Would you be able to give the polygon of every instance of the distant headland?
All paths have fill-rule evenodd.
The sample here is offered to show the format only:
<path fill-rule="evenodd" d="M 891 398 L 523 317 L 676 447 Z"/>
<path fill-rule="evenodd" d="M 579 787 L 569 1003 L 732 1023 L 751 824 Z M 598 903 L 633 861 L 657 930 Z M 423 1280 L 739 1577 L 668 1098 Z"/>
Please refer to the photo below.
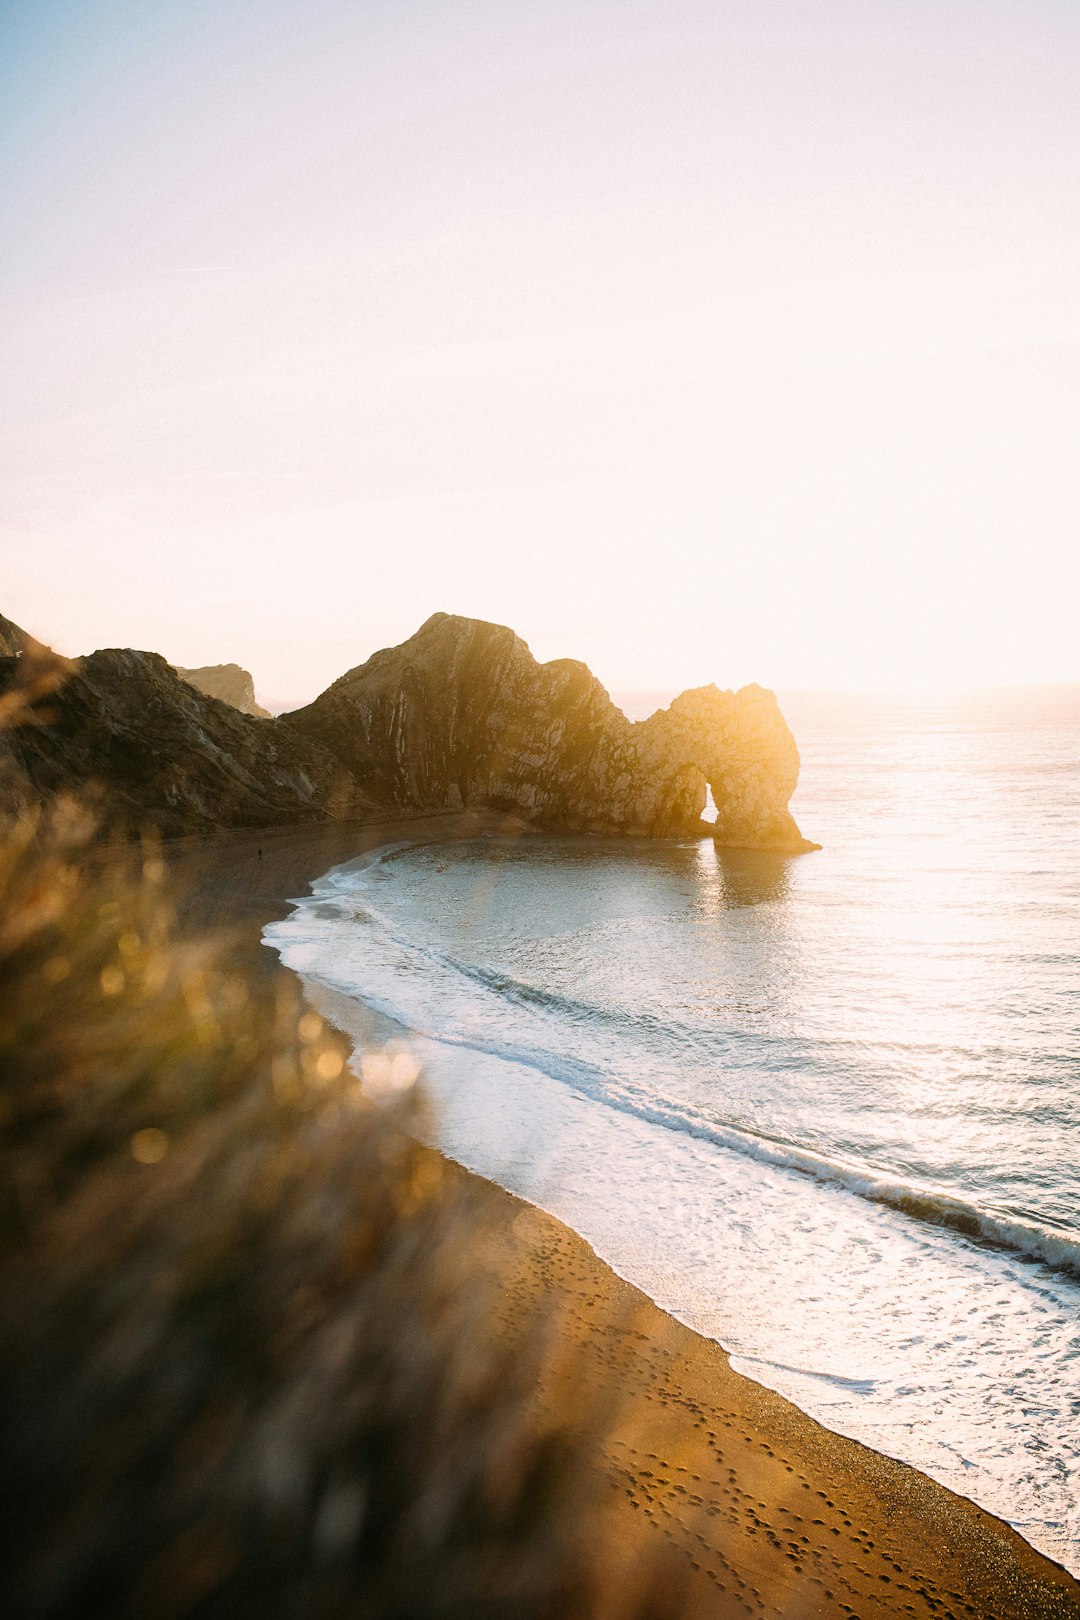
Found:
<path fill-rule="evenodd" d="M 797 852 L 819 847 L 804 839 L 788 807 L 800 770 L 797 746 L 772 693 L 754 684 L 731 693 L 711 685 L 685 692 L 647 720 L 631 723 L 584 664 L 567 658 L 540 664 L 512 629 L 479 620 L 437 612 L 400 646 L 383 650 L 341 677 L 307 707 L 274 719 L 257 710 L 250 676 L 236 665 L 179 671 L 156 653 L 102 649 L 74 662 L 60 660 L 6 619 L 0 618 L 0 702 L 35 683 L 48 695 L 28 704 L 22 724 L 0 733 L 0 812 L 6 816 L 60 793 L 96 792 L 108 819 L 157 828 L 162 835 L 361 818 L 376 813 L 488 808 L 512 812 L 541 829 L 648 836 L 710 836 L 724 846 Z M 709 788 L 717 809 L 715 824 L 701 820 Z"/>

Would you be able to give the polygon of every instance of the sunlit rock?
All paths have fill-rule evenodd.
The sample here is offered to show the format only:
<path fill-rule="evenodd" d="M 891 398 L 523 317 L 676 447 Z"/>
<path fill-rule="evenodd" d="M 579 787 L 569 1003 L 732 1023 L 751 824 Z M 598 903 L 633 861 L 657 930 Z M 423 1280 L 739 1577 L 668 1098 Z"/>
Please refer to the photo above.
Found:
<path fill-rule="evenodd" d="M 644 722 L 631 723 L 584 664 L 568 659 L 539 664 L 511 629 L 438 613 L 402 646 L 385 649 L 342 677 L 307 708 L 277 719 L 261 719 L 200 690 L 159 655 L 123 649 L 99 651 L 65 668 L 38 723 L 20 724 L 0 741 L 0 811 L 93 785 L 110 817 L 169 833 L 340 819 L 381 812 L 495 807 L 543 828 L 661 836 L 712 835 L 727 845 L 792 850 L 808 848 L 786 807 L 798 776 L 798 750 L 771 694 L 754 685 L 732 694 L 709 687 L 690 692 Z M 0 701 L 13 696 L 28 662 L 17 628 L 0 621 L 8 656 L 0 655 Z M 708 783 L 719 813 L 715 829 L 701 821 Z"/>
<path fill-rule="evenodd" d="M 796 744 L 772 692 L 754 684 L 731 693 L 713 685 L 684 692 L 666 709 L 633 727 L 638 752 L 648 775 L 662 775 L 667 761 L 682 760 L 699 772 L 696 814 L 705 806 L 705 782 L 710 786 L 717 812 L 714 835 L 717 842 L 732 847 L 784 849 L 814 848 L 803 838 L 787 806 L 797 784 L 800 762 Z"/>
<path fill-rule="evenodd" d="M 290 725 L 327 748 L 380 801 L 402 808 L 486 806 L 516 811 L 538 825 L 576 830 L 616 831 L 650 835 L 712 834 L 730 846 L 792 850 L 809 849 L 787 807 L 798 777 L 799 753 L 772 693 L 754 685 L 732 694 L 710 686 L 682 694 L 669 708 L 640 723 L 629 722 L 584 664 L 567 659 L 541 665 L 508 627 L 437 613 L 403 645 L 382 651 L 342 677 L 311 705 L 287 718 Z M 700 821 L 709 783 L 719 812 L 715 830 Z"/>
<path fill-rule="evenodd" d="M 200 692 L 230 705 L 241 712 L 259 718 L 270 719 L 270 712 L 258 704 L 255 696 L 253 678 L 249 672 L 234 662 L 191 669 L 173 666 L 180 677 Z"/>

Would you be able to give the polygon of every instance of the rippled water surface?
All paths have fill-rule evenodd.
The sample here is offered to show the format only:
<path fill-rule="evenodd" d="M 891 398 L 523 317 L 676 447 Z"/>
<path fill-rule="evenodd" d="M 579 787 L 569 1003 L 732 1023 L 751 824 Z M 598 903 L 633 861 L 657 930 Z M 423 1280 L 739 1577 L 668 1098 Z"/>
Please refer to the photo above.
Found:
<path fill-rule="evenodd" d="M 804 756 L 796 815 L 824 850 L 800 858 L 718 851 L 709 842 L 640 844 L 532 838 L 391 851 L 335 871 L 268 937 L 344 1024 L 360 1000 L 419 1032 L 442 1145 L 459 1160 L 547 1208 L 583 1233 L 603 1257 L 680 1319 L 725 1343 L 741 1367 L 834 1427 L 913 1463 L 1015 1523 L 1035 1544 L 1080 1571 L 1080 689 L 934 702 L 792 698 L 784 705 Z"/>

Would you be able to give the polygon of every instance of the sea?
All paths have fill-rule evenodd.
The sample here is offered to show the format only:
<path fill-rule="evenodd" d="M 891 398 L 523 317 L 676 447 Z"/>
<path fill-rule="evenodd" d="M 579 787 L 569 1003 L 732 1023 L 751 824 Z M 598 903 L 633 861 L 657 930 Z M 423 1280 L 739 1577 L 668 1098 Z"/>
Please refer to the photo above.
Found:
<path fill-rule="evenodd" d="M 455 1160 L 559 1217 L 667 1313 L 728 1348 L 735 1368 L 787 1397 L 828 1427 L 911 1464 L 1009 1522 L 1036 1547 L 1080 1575 L 1080 686 L 931 697 L 781 696 L 803 759 L 793 812 L 821 851 L 796 857 L 718 849 L 710 839 L 647 841 L 529 835 L 452 844 L 394 845 L 327 873 L 266 936 L 332 1019 L 369 1041 L 373 1013 L 410 1034 L 432 1108 L 433 1141 Z"/>

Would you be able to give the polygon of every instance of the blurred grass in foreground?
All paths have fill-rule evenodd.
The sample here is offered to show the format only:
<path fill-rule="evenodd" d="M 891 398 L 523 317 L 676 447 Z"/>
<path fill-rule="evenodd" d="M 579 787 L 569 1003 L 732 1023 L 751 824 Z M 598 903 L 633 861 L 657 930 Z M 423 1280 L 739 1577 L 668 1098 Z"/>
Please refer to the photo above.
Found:
<path fill-rule="evenodd" d="M 3 1494 L 0 1611 L 12 1617 L 419 1617 L 676 1615 L 679 1600 L 637 1589 L 613 1606 L 603 1573 L 617 1557 L 597 1493 L 608 1489 L 593 1462 L 602 1415 L 575 1403 L 573 1359 L 538 1317 L 514 1336 L 496 1323 L 466 1183 L 414 1139 L 420 1104 L 408 1060 L 376 1055 L 360 1084 L 344 1065 L 340 1039 L 303 1005 L 289 975 L 242 973 L 220 946 L 176 930 L 163 857 L 152 842 L 103 844 L 88 814 L 63 803 L 10 824 L 0 850 L 0 1472 Z M 535 1392 L 541 1378 L 560 1391 L 558 1417 L 545 1416 Z"/>

